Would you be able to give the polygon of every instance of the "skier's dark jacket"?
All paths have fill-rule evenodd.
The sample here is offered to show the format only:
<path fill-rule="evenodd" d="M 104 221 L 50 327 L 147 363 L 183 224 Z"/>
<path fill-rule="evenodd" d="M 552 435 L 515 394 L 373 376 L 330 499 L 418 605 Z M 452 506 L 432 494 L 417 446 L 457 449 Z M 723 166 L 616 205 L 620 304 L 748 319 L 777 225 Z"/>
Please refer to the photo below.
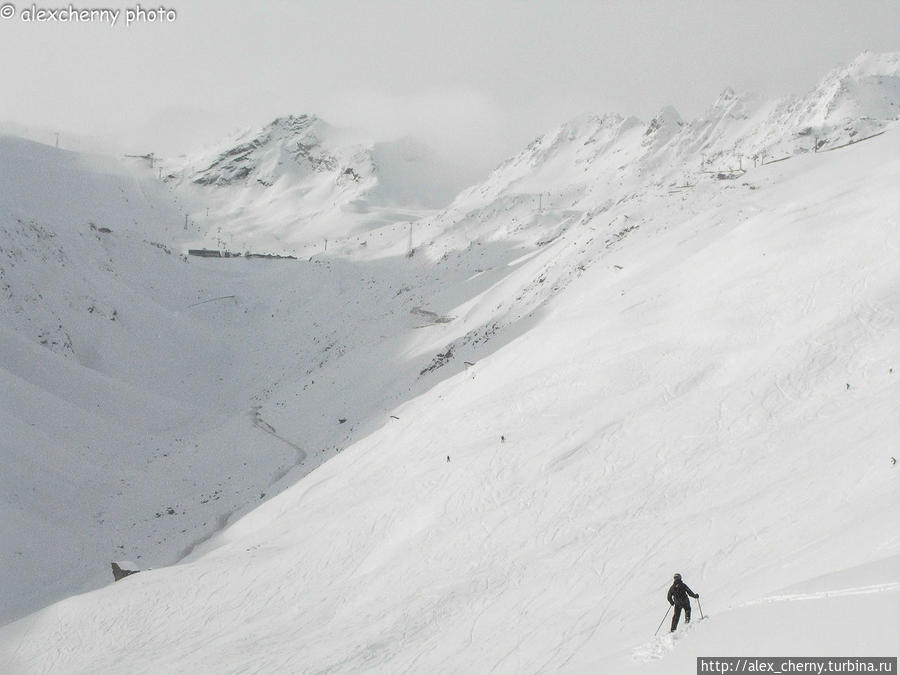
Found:
<path fill-rule="evenodd" d="M 668 592 L 668 600 L 671 605 L 675 605 L 683 607 L 690 607 L 688 596 L 699 598 L 698 594 L 694 593 L 683 581 L 678 580 L 673 583 Z"/>

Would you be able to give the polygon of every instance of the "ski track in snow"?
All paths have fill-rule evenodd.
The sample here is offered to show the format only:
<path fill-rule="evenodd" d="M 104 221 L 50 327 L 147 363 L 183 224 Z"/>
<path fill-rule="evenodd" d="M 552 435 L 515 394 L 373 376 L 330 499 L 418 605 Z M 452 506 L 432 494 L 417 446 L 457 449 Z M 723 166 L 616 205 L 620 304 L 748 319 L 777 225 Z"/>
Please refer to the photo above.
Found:
<path fill-rule="evenodd" d="M 762 598 L 758 600 L 747 602 L 742 606 L 749 606 L 774 602 L 818 600 L 839 597 L 892 592 L 900 591 L 900 582 L 890 582 L 892 583 L 877 584 L 854 588 L 837 589 L 812 593 L 798 594 L 775 595 Z"/>

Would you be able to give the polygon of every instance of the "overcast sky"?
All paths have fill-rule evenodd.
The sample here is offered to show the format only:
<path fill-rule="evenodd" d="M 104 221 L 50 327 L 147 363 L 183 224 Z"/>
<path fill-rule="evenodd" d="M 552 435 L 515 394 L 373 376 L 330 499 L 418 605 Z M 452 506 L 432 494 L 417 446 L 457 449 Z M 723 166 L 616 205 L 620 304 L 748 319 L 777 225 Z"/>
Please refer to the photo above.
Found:
<path fill-rule="evenodd" d="M 14 14 L 7 19 L 0 0 L 0 122 L 28 125 L 34 134 L 61 131 L 63 145 L 77 133 L 114 140 L 130 150 L 177 154 L 289 113 L 314 113 L 339 126 L 359 127 L 380 138 L 412 133 L 479 169 L 492 166 L 543 132 L 583 111 L 614 112 L 649 119 L 663 105 L 672 104 L 688 119 L 702 112 L 725 86 L 777 96 L 808 91 L 829 70 L 850 60 L 863 50 L 892 51 L 900 49 L 900 0 L 647 1 L 507 0 L 319 0 L 235 2 L 228 0 L 169 0 L 175 19 L 126 26 L 124 12 L 138 3 L 105 0 L 107 8 L 122 10 L 117 23 L 25 22 L 22 14 L 32 3 L 16 0 Z M 68 1 L 35 2 L 38 8 L 67 8 Z M 73 1 L 75 9 L 93 7 Z"/>

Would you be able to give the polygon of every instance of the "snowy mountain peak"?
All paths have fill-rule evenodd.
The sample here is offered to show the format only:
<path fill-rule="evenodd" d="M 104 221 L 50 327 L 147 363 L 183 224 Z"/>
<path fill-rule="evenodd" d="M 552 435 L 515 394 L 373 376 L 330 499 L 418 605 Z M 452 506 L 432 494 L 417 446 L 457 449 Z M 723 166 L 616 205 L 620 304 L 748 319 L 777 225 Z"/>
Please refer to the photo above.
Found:
<path fill-rule="evenodd" d="M 746 119 L 756 111 L 764 102 L 758 94 L 747 92 L 737 93 L 732 87 L 727 87 L 699 119 L 717 122 L 724 119 Z"/>
<path fill-rule="evenodd" d="M 651 121 L 650 126 L 654 128 L 661 128 L 667 126 L 683 126 L 684 122 L 681 116 L 675 108 L 671 106 L 664 106 L 656 116 Z M 648 128 L 648 134 L 652 131 Z"/>
<path fill-rule="evenodd" d="M 424 144 L 410 137 L 380 142 L 360 138 L 359 133 L 334 127 L 315 115 L 305 114 L 279 117 L 262 128 L 244 133 L 213 147 L 169 163 L 168 177 L 194 214 L 198 246 L 251 247 L 279 253 L 301 253 L 305 247 L 320 247 L 322 240 L 359 235 L 393 222 L 414 220 L 426 214 L 428 210 L 446 205 L 460 188 L 455 171 Z"/>
<path fill-rule="evenodd" d="M 301 114 L 299 115 L 289 115 L 285 117 L 278 117 L 268 126 L 271 128 L 280 128 L 293 133 L 305 130 L 317 124 L 322 125 L 326 124 L 315 115 Z"/>
<path fill-rule="evenodd" d="M 810 126 L 819 127 L 835 126 L 858 119 L 868 119 L 876 121 L 894 120 L 900 117 L 900 52 L 881 54 L 865 52 L 846 67 L 836 69 L 827 75 L 813 92 L 803 100 L 803 110 L 809 116 Z"/>
<path fill-rule="evenodd" d="M 651 145 L 649 144 L 661 145 L 667 141 L 673 136 L 684 126 L 684 122 L 675 108 L 671 106 L 665 106 L 650 122 L 647 126 L 645 133 L 644 145 Z"/>
<path fill-rule="evenodd" d="M 586 113 L 567 121 L 555 129 L 537 138 L 522 151 L 499 165 L 485 181 L 485 185 L 492 184 L 494 192 L 502 184 L 508 185 L 524 177 L 538 178 L 547 166 L 558 167 L 570 162 L 578 164 L 587 162 L 606 149 L 625 133 L 631 129 L 642 125 L 640 121 L 632 117 L 627 118 L 615 113 L 600 115 Z M 487 195 L 491 190 L 485 192 L 476 186 L 475 190 Z"/>
<path fill-rule="evenodd" d="M 724 88 L 713 105 L 714 108 L 721 108 L 726 107 L 732 103 L 735 99 L 739 98 L 738 95 L 732 87 L 729 86 Z"/>
<path fill-rule="evenodd" d="M 246 133 L 234 140 L 229 147 L 197 158 L 206 166 L 190 176 L 191 182 L 200 185 L 213 185 L 221 187 L 254 180 L 264 187 L 269 187 L 282 175 L 288 174 L 294 177 L 311 172 L 323 172 L 336 170 L 339 160 L 327 147 L 326 141 L 333 133 L 330 127 L 315 116 L 300 115 L 277 118 L 260 131 Z"/>
<path fill-rule="evenodd" d="M 900 51 L 879 53 L 866 50 L 858 55 L 849 65 L 842 69 L 846 74 L 858 77 L 879 76 L 896 76 L 900 70 Z"/>
<path fill-rule="evenodd" d="M 600 138 L 618 130 L 625 120 L 621 115 L 614 113 L 608 113 L 601 115 L 590 113 L 584 113 L 562 124 L 553 132 L 541 137 L 537 142 L 543 150 L 552 150 L 568 143 L 576 142 L 582 145 L 588 145 L 594 143 Z"/>

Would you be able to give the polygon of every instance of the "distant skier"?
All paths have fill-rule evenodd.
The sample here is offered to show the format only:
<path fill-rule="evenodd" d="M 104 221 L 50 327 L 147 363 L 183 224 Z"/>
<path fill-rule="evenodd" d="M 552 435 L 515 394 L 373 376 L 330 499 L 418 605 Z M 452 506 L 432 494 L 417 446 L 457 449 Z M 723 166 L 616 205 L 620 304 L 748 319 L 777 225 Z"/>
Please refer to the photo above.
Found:
<path fill-rule="evenodd" d="M 684 610 L 685 616 L 685 623 L 689 623 L 691 616 L 691 606 L 688 596 L 695 598 L 700 598 L 699 594 L 694 593 L 682 580 L 681 574 L 676 573 L 674 576 L 674 581 L 668 592 L 667 598 L 669 602 L 675 609 L 671 625 L 671 632 L 675 631 L 679 622 L 682 610 Z"/>

